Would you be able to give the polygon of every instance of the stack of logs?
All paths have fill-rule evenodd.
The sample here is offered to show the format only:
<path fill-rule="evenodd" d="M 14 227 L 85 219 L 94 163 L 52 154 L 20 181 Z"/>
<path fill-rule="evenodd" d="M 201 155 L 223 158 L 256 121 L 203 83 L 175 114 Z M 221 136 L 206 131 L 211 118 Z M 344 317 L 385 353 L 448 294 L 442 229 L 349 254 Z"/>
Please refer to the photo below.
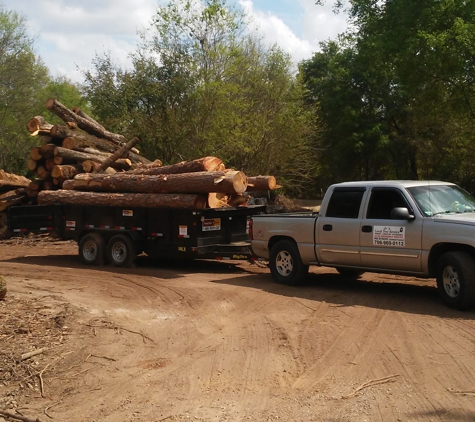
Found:
<path fill-rule="evenodd" d="M 0 237 L 7 229 L 6 214 L 5 212 L 8 207 L 14 205 L 20 205 L 28 202 L 28 198 L 26 192 L 31 182 L 28 178 L 4 172 L 3 170 L 0 170 Z"/>
<path fill-rule="evenodd" d="M 41 145 L 32 149 L 27 168 L 38 176 L 26 189 L 28 196 L 39 204 L 50 204 L 54 203 L 100 205 L 196 208 L 236 206 L 246 204 L 249 192 L 273 190 L 278 187 L 273 176 L 247 177 L 243 172 L 226 169 L 224 163 L 218 157 L 206 157 L 163 167 L 160 160 L 151 161 L 141 156 L 136 148 L 139 141 L 136 137 L 127 142 L 126 137 L 108 131 L 99 123 L 76 107 L 71 110 L 52 97 L 46 103 L 46 108 L 62 119 L 66 123 L 61 125 L 51 125 L 42 116 L 37 116 L 28 121 L 27 128 L 31 135 L 43 137 Z"/>

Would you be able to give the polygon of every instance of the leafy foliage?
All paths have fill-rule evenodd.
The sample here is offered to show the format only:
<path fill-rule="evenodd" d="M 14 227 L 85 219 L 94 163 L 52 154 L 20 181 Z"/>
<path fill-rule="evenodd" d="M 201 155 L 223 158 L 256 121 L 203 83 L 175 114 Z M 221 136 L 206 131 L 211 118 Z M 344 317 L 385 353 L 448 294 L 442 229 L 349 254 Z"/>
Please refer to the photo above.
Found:
<path fill-rule="evenodd" d="M 313 149 L 316 117 L 312 106 L 304 106 L 302 87 L 292 72 L 291 59 L 276 47 L 265 47 L 256 35 L 247 32 L 246 19 L 241 11 L 227 6 L 223 0 L 206 0 L 203 5 L 199 0 L 175 0 L 163 7 L 158 7 L 152 26 L 142 33 L 142 43 L 133 55 L 133 70 L 123 70 L 116 68 L 109 57 L 96 57 L 94 71 L 85 74 L 86 82 L 85 91 L 95 113 L 108 126 L 140 138 L 142 152 L 151 159 L 160 158 L 165 164 L 212 154 L 223 159 L 227 166 L 242 170 L 249 174 L 275 174 L 281 183 L 287 183 L 299 193 L 315 174 L 315 153 Z"/>
<path fill-rule="evenodd" d="M 348 2 L 353 31 L 338 40 L 322 44 L 322 51 L 301 65 L 302 76 L 309 91 L 308 102 L 319 102 L 325 131 L 321 147 L 322 168 L 339 168 L 336 179 L 416 178 L 437 178 L 455 181 L 470 189 L 475 188 L 472 165 L 475 157 L 472 146 L 474 141 L 474 72 L 475 2 L 456 0 L 431 1 L 389 0 L 376 2 L 372 0 L 352 0 Z"/>
<path fill-rule="evenodd" d="M 26 129 L 26 123 L 32 117 L 43 113 L 47 118 L 52 116 L 44 113 L 44 104 L 49 96 L 55 96 L 66 100 L 77 101 L 77 104 L 85 104 L 77 87 L 64 79 L 51 80 L 46 67 L 35 53 L 33 49 L 34 40 L 27 33 L 25 20 L 15 12 L 6 10 L 0 5 L 0 168 L 13 173 L 22 174 L 26 173 L 26 163 L 31 149 L 38 142 L 36 138 L 30 137 Z"/>

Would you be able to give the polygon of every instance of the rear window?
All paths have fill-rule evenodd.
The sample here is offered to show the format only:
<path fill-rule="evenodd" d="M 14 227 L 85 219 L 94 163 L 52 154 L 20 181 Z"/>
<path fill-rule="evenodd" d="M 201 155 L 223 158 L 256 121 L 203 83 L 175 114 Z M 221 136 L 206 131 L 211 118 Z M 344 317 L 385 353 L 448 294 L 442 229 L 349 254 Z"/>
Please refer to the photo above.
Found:
<path fill-rule="evenodd" d="M 326 217 L 358 219 L 358 217 L 364 192 L 364 188 L 355 188 L 353 189 L 335 189 L 332 194 L 326 213 Z"/>

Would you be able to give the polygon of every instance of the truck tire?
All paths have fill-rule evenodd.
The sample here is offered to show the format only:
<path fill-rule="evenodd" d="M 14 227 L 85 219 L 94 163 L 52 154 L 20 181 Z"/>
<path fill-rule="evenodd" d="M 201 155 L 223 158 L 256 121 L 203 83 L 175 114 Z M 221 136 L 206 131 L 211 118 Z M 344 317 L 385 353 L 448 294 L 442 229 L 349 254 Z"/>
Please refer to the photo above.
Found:
<path fill-rule="evenodd" d="M 130 266 L 134 261 L 136 257 L 136 249 L 134 241 L 128 236 L 119 234 L 112 237 L 108 243 L 107 248 L 107 257 L 111 265 L 117 267 L 126 266 Z"/>
<path fill-rule="evenodd" d="M 105 260 L 105 255 L 106 251 L 105 242 L 102 236 L 97 233 L 89 233 L 82 237 L 79 243 L 78 247 L 79 255 L 83 263 L 87 265 L 103 265 Z"/>
<path fill-rule="evenodd" d="M 298 285 L 304 283 L 309 267 L 303 264 L 296 244 L 289 240 L 281 240 L 273 246 L 270 252 L 270 259 L 269 264 L 272 276 L 278 283 L 288 285 Z"/>
<path fill-rule="evenodd" d="M 443 301 L 448 307 L 460 310 L 467 309 L 475 303 L 475 261 L 473 257 L 466 252 L 456 251 L 444 253 L 440 258 L 437 267 L 437 281 L 438 291 Z"/>

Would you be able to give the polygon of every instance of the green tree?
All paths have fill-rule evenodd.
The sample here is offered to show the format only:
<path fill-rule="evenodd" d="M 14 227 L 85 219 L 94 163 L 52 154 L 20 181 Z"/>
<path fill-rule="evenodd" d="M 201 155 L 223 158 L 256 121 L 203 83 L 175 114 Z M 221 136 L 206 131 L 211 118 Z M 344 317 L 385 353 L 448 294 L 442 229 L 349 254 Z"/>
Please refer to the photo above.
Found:
<path fill-rule="evenodd" d="M 34 142 L 28 135 L 26 129 L 26 121 L 38 112 L 39 107 L 37 92 L 43 88 L 48 79 L 47 69 L 35 55 L 32 49 L 33 41 L 27 34 L 25 21 L 17 13 L 6 10 L 0 3 L 0 167 L 10 172 L 25 173 L 25 163 Z"/>
<path fill-rule="evenodd" d="M 376 2 L 371 0 L 352 0 L 347 3 L 353 30 L 344 38 L 340 38 L 333 50 L 325 49 L 302 67 L 304 78 L 314 100 L 322 101 L 322 107 L 329 112 L 324 115 L 327 127 L 325 147 L 345 152 L 337 146 L 347 140 L 349 152 L 357 143 L 351 140 L 351 132 L 361 137 L 365 145 L 374 145 L 374 153 L 366 151 L 372 159 L 367 172 L 361 173 L 364 178 L 440 178 L 452 180 L 468 186 L 474 185 L 472 164 L 474 160 L 473 135 L 474 68 L 475 2 L 457 0 L 423 1 L 396 0 Z M 334 72 L 331 66 L 336 62 L 342 65 L 337 67 L 346 80 L 332 89 L 355 93 L 355 101 L 347 102 L 348 112 L 338 116 L 337 99 L 322 98 L 328 87 L 328 80 L 320 76 Z M 361 128 L 361 112 L 370 111 L 367 115 L 370 119 L 369 132 Z M 339 141 L 329 139 L 339 127 L 347 127 L 346 133 Z M 331 110 L 326 104 L 329 100 L 335 107 Z M 351 60 L 342 61 L 344 55 L 351 56 Z M 325 56 L 331 56 L 333 60 L 325 60 Z M 386 156 L 386 163 L 380 159 Z"/>
<path fill-rule="evenodd" d="M 198 1 L 176 0 L 157 10 L 152 26 L 142 33 L 142 43 L 133 57 L 133 68 L 127 71 L 116 68 L 109 57 L 96 57 L 94 71 L 86 73 L 86 93 L 96 114 L 107 122 L 123 128 L 123 133 L 140 137 L 143 153 L 151 158 L 160 158 L 166 163 L 208 155 L 218 155 L 227 165 L 252 174 L 275 174 L 283 184 L 288 180 L 297 191 L 314 173 L 315 163 L 312 137 L 315 132 L 315 113 L 304 106 L 302 86 L 293 74 L 289 57 L 276 47 L 265 47 L 255 34 L 248 33 L 245 18 L 241 11 L 227 6 L 226 2 L 217 0 Z"/>

